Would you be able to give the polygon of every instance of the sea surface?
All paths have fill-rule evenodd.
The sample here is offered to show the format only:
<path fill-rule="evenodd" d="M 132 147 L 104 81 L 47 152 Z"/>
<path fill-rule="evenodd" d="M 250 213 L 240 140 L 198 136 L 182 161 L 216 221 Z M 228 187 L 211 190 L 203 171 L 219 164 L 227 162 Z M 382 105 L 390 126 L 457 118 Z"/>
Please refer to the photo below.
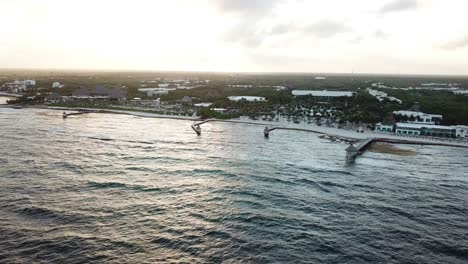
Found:
<path fill-rule="evenodd" d="M 292 131 L 273 131 L 268 139 L 264 139 L 261 126 L 224 123 L 207 123 L 202 126 L 202 136 L 197 136 L 190 127 L 193 122 L 109 114 L 89 114 L 62 119 L 60 111 L 0 108 L 0 263 L 323 263 L 468 263 L 468 150 L 444 147 L 401 146 L 416 151 L 416 155 L 406 156 L 368 152 L 351 164 L 345 162 L 345 144 L 329 142 L 312 133 Z"/>

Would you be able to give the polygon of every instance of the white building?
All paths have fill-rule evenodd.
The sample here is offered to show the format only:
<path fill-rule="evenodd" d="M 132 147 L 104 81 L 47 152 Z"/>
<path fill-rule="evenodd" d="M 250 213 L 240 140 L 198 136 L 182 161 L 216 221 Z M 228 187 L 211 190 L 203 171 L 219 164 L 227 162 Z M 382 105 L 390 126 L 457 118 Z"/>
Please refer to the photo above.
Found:
<path fill-rule="evenodd" d="M 405 116 L 409 118 L 414 118 L 418 119 L 413 122 L 413 123 L 430 124 L 436 124 L 434 123 L 439 122 L 443 119 L 443 115 L 433 114 L 427 114 L 422 112 L 410 111 L 394 111 L 393 114 L 396 115 L 400 115 Z"/>
<path fill-rule="evenodd" d="M 61 88 L 65 85 L 63 85 L 59 82 L 53 82 L 52 84 L 52 88 Z"/>
<path fill-rule="evenodd" d="M 253 86 L 254 85 L 242 84 L 237 84 L 233 85 L 228 85 L 229 87 L 242 88 L 252 88 Z"/>
<path fill-rule="evenodd" d="M 36 81 L 34 80 L 27 80 L 19 81 L 21 80 L 16 80 L 12 83 L 15 85 L 19 85 L 32 86 L 36 85 Z"/>
<path fill-rule="evenodd" d="M 200 107 L 204 108 L 209 107 L 214 103 L 208 102 L 204 102 L 206 103 L 198 103 L 193 105 L 196 107 Z"/>
<path fill-rule="evenodd" d="M 251 96 L 230 96 L 227 98 L 231 101 L 235 101 L 235 102 L 239 101 L 244 100 L 251 102 L 262 102 L 266 101 L 265 97 Z"/>
<path fill-rule="evenodd" d="M 397 102 L 400 104 L 402 104 L 402 100 L 396 98 L 388 95 L 387 93 L 381 91 L 375 90 L 369 88 L 367 89 L 369 94 L 375 97 L 381 102 L 386 99 Z"/>
<path fill-rule="evenodd" d="M 321 99 L 327 99 L 327 100 L 340 97 L 351 97 L 355 94 L 354 93 L 350 91 L 329 91 L 323 90 L 325 91 L 303 90 L 293 90 L 292 93 L 295 96 L 310 96 L 315 97 Z"/>
<path fill-rule="evenodd" d="M 210 110 L 212 110 L 221 114 L 224 114 L 227 110 L 228 109 L 222 108 L 213 108 Z"/>
<path fill-rule="evenodd" d="M 34 80 L 24 80 L 24 84 L 27 86 L 35 86 L 36 85 L 36 81 Z"/>
<path fill-rule="evenodd" d="M 459 95 L 463 95 L 468 96 L 468 90 L 456 90 L 452 91 L 454 93 L 452 94 Z"/>
<path fill-rule="evenodd" d="M 376 123 L 376 130 L 382 132 L 393 132 L 394 126 L 393 124 L 378 123 L 377 125 Z"/>
<path fill-rule="evenodd" d="M 166 95 L 171 91 L 177 90 L 174 88 L 139 88 L 138 90 L 139 92 L 143 92 L 147 94 L 149 96 L 155 96 Z"/>

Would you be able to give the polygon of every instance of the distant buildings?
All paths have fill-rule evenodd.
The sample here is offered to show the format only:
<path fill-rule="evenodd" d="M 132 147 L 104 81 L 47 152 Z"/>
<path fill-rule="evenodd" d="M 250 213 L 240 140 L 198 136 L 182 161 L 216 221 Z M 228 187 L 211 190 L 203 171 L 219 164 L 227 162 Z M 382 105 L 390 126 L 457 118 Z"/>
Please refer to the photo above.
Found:
<path fill-rule="evenodd" d="M 171 91 L 173 91 L 177 89 L 175 88 L 139 88 L 138 90 L 139 92 L 143 92 L 147 94 L 149 96 L 157 96 L 166 95 Z"/>
<path fill-rule="evenodd" d="M 213 103 L 209 102 L 204 102 L 206 103 L 200 103 L 194 104 L 194 107 L 206 108 L 211 106 Z"/>
<path fill-rule="evenodd" d="M 72 93 L 72 97 L 79 99 L 100 99 L 121 100 L 126 100 L 127 95 L 125 90 L 124 89 L 116 88 L 110 88 L 103 86 L 99 85 L 92 89 L 88 89 L 84 87 L 81 87 Z"/>
<path fill-rule="evenodd" d="M 402 104 L 402 100 L 396 98 L 388 95 L 387 93 L 381 91 L 375 90 L 369 88 L 367 89 L 369 93 L 369 94 L 375 97 L 381 102 L 387 99 L 391 101 L 398 102 L 396 103 Z"/>
<path fill-rule="evenodd" d="M 243 100 L 250 102 L 264 102 L 266 101 L 265 97 L 251 96 L 230 96 L 227 98 L 231 101 L 237 102 Z"/>
<path fill-rule="evenodd" d="M 36 85 L 36 81 L 34 80 L 30 80 L 18 81 L 16 79 L 14 83 L 17 84 L 23 84 L 27 86 L 34 86 Z"/>
<path fill-rule="evenodd" d="M 13 93 L 20 93 L 28 90 L 31 86 L 35 86 L 36 85 L 36 81 L 34 80 L 15 80 L 14 82 L 8 83 L 3 84 L 0 88 L 0 91 L 3 91 Z"/>
<path fill-rule="evenodd" d="M 453 92 L 452 90 L 453 94 L 457 95 L 461 95 L 468 96 L 468 90 L 454 90 Z"/>
<path fill-rule="evenodd" d="M 180 101 L 183 103 L 189 104 L 192 103 L 192 98 L 188 96 L 184 96 Z"/>
<path fill-rule="evenodd" d="M 64 85 L 59 82 L 53 82 L 52 84 L 52 88 L 55 88 L 53 89 L 58 88 L 62 88 Z"/>
<path fill-rule="evenodd" d="M 329 91 L 323 90 L 325 91 L 307 90 L 293 90 L 292 93 L 295 96 L 311 96 L 317 99 L 318 100 L 330 100 L 335 98 L 344 97 L 351 97 L 355 94 L 354 93 L 350 91 Z"/>
<path fill-rule="evenodd" d="M 241 88 L 252 88 L 253 86 L 254 85 L 246 84 L 236 84 L 232 85 L 228 85 L 228 87 Z"/>

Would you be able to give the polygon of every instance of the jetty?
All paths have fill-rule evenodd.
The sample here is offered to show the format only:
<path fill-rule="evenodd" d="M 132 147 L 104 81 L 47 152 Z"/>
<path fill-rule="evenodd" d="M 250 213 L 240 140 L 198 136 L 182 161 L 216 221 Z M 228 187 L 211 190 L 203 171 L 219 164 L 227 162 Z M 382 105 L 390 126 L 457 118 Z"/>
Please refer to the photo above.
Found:
<path fill-rule="evenodd" d="M 65 119 L 69 116 L 78 115 L 79 115 L 91 113 L 93 112 L 77 112 L 69 113 L 63 112 L 62 116 L 64 120 Z"/>
<path fill-rule="evenodd" d="M 357 144 L 355 147 L 353 143 L 352 142 L 348 148 L 346 148 L 346 159 L 349 163 L 350 162 L 356 159 L 355 158 L 364 153 L 367 148 L 374 142 L 375 138 L 369 138 L 367 139 L 362 141 Z"/>
<path fill-rule="evenodd" d="M 201 125 L 208 122 L 212 121 L 214 120 L 209 119 L 207 120 L 203 120 L 205 121 L 198 122 L 192 125 L 191 124 L 191 128 L 195 131 L 198 136 L 202 135 L 201 134 L 201 129 L 200 125 Z"/>

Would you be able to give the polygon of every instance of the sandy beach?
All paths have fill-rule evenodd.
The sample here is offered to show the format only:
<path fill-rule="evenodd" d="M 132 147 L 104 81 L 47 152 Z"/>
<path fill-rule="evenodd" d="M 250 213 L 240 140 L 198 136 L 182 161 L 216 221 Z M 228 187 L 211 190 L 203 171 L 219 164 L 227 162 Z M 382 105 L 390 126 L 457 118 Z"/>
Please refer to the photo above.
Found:
<path fill-rule="evenodd" d="M 297 124 L 292 122 L 288 122 L 286 118 L 280 118 L 279 121 L 274 121 L 252 120 L 247 117 L 226 120 L 216 119 L 209 119 L 209 122 L 216 122 L 235 123 L 262 126 L 272 128 L 278 127 L 282 130 L 295 130 L 301 132 L 311 132 L 344 139 L 349 140 L 356 140 L 358 141 L 370 138 L 375 138 L 388 143 L 413 144 L 432 145 L 436 145 L 458 147 L 468 148 L 468 142 L 452 139 L 425 138 L 419 137 L 399 136 L 387 133 L 376 133 L 367 129 L 361 133 L 354 130 L 339 129 L 334 127 L 319 126 L 313 123 L 309 124 L 304 122 Z M 160 118 L 193 121 L 204 121 L 200 117 L 165 115 L 135 111 L 106 109 L 55 107 L 43 105 L 21 106 L 21 108 L 45 109 L 69 112 L 72 111 L 87 111 L 95 113 L 110 114 L 116 114 L 129 115 L 147 118 Z M 0 105 L 0 107 L 14 108 L 19 106 L 7 105 Z M 272 131 L 272 137 L 276 133 L 280 133 L 280 131 Z M 259 132 L 262 133 L 263 127 Z"/>

